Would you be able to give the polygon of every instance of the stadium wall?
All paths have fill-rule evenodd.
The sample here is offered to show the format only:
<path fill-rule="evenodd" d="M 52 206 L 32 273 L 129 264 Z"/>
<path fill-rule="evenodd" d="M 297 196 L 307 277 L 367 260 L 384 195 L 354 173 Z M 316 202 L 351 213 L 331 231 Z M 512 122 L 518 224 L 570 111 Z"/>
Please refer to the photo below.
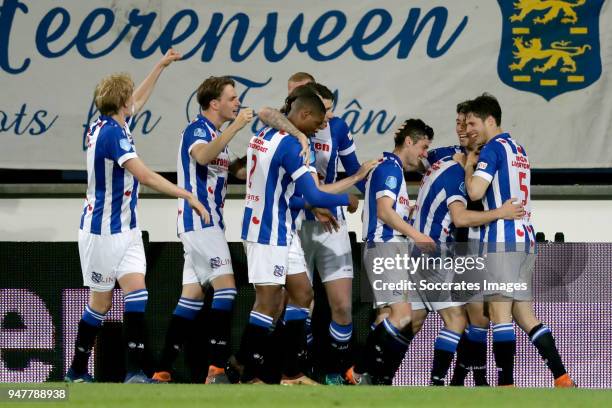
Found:
<path fill-rule="evenodd" d="M 8 198 L 0 200 L 0 241 L 76 241 L 78 222 L 83 200 L 79 198 Z M 564 232 L 566 242 L 610 242 L 612 227 L 612 200 L 532 200 L 533 213 L 532 220 L 536 231 L 544 232 L 548 240 L 552 240 L 556 232 Z M 166 242 L 177 241 L 175 220 L 176 202 L 170 199 L 141 198 L 139 202 L 139 215 L 141 228 L 149 231 L 151 242 Z M 226 234 L 228 241 L 239 241 L 244 199 L 232 199 L 227 201 L 224 208 L 225 218 L 232 221 L 227 223 Z M 361 208 L 354 214 L 349 214 L 347 220 L 350 230 L 361 236 Z"/>

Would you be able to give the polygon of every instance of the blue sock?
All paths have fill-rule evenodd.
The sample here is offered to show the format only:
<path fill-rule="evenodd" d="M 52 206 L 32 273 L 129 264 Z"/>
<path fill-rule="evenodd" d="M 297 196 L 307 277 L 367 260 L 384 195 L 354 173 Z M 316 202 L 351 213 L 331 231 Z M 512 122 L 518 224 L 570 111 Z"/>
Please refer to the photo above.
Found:
<path fill-rule="evenodd" d="M 257 312 L 255 311 L 251 311 L 250 314 L 249 320 L 249 324 L 265 328 L 271 330 L 271 329 L 273 325 L 273 318 L 262 313 Z"/>
<path fill-rule="evenodd" d="M 145 311 L 148 298 L 148 293 L 147 289 L 141 289 L 129 293 L 124 296 L 124 313 L 137 312 L 144 313 Z"/>
<path fill-rule="evenodd" d="M 514 364 L 514 359 L 516 352 L 516 337 L 514 327 L 512 323 L 493 324 L 493 350 L 497 368 L 498 370 L 498 385 L 510 385 L 514 384 L 513 372 Z"/>
<path fill-rule="evenodd" d="M 231 311 L 233 307 L 234 301 L 238 291 L 234 288 L 226 288 L 224 289 L 215 290 L 214 293 L 212 303 L 212 309 Z"/>
<path fill-rule="evenodd" d="M 312 345 L 314 338 L 313 339 L 312 326 L 311 318 L 309 315 L 306 320 L 305 330 L 306 334 L 307 345 L 310 346 Z"/>
<path fill-rule="evenodd" d="M 500 324 L 493 324 L 493 343 L 500 342 L 505 342 L 516 341 L 516 337 L 514 327 L 512 323 L 504 323 Z"/>
<path fill-rule="evenodd" d="M 395 341 L 399 347 L 399 349 L 407 349 L 408 346 L 411 340 L 403 335 L 388 319 L 384 319 L 382 323 L 385 329 L 391 336 Z"/>
<path fill-rule="evenodd" d="M 103 323 L 105 316 L 105 314 L 98 313 L 91 309 L 89 305 L 86 305 L 85 309 L 82 316 L 82 320 L 88 324 L 94 327 L 100 327 Z"/>
<path fill-rule="evenodd" d="M 352 336 L 352 322 L 347 325 L 343 325 L 339 324 L 332 320 L 329 326 L 329 333 L 331 337 L 335 342 L 342 343 L 346 343 L 350 341 Z"/>
<path fill-rule="evenodd" d="M 487 336 L 488 328 L 483 328 L 476 326 L 470 324 L 466 330 L 466 334 L 468 339 L 469 340 L 476 343 L 482 343 L 487 344 Z"/>
<path fill-rule="evenodd" d="M 308 318 L 309 310 L 308 308 L 302 308 L 298 306 L 289 304 L 286 307 L 284 315 L 284 322 L 299 320 L 305 320 Z"/>
<path fill-rule="evenodd" d="M 195 319 L 203 306 L 204 302 L 200 300 L 181 297 L 178 302 L 173 314 L 181 317 L 188 320 L 195 320 Z"/>
<path fill-rule="evenodd" d="M 435 341 L 434 346 L 434 350 L 438 349 L 446 351 L 455 354 L 461 335 L 446 328 L 442 328 L 439 333 Z"/>

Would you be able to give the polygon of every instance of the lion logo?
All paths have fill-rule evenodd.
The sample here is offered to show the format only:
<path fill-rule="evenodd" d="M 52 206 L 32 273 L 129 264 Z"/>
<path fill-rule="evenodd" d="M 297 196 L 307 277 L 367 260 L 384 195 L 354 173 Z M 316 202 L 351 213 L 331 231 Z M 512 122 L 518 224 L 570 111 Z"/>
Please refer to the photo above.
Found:
<path fill-rule="evenodd" d="M 588 87 L 601 77 L 602 69 L 599 21 L 604 0 L 497 0 L 502 12 L 501 41 L 497 69 L 499 77 L 503 83 L 515 89 L 538 94 L 548 101 L 563 93 L 580 90 Z"/>
<path fill-rule="evenodd" d="M 574 8 L 582 6 L 586 3 L 586 0 L 577 0 L 574 4 L 568 1 L 556 0 L 520 0 L 513 4 L 515 9 L 521 11 L 517 14 L 510 16 L 510 22 L 521 22 L 530 14 L 534 11 L 547 11 L 545 15 L 540 17 L 536 17 L 532 20 L 534 24 L 546 24 L 557 18 L 562 11 L 563 15 L 560 21 L 565 24 L 574 24 L 578 22 L 578 17 Z"/>
<path fill-rule="evenodd" d="M 514 58 L 520 60 L 509 65 L 511 71 L 523 70 L 528 63 L 533 60 L 545 60 L 546 62 L 542 65 L 537 66 L 533 68 L 533 72 L 544 73 L 557 66 L 561 59 L 563 62 L 560 72 L 565 73 L 575 73 L 577 70 L 576 63 L 573 57 L 583 55 L 587 50 L 591 50 L 592 47 L 588 44 L 580 46 L 570 46 L 571 41 L 556 41 L 551 43 L 551 48 L 547 49 L 542 49 L 542 40 L 539 38 L 534 38 L 528 41 L 524 42 L 522 37 L 514 38 L 514 45 L 517 50 L 513 52 Z"/>

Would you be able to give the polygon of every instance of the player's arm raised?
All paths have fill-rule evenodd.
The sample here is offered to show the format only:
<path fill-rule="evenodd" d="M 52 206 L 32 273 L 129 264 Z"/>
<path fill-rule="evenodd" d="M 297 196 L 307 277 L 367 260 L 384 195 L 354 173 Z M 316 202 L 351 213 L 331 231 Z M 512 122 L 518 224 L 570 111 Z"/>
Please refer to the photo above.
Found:
<path fill-rule="evenodd" d="M 253 116 L 253 110 L 249 108 L 245 108 L 240 110 L 235 120 L 223 131 L 221 135 L 208 143 L 200 143 L 193 147 L 190 154 L 200 165 L 205 165 L 217 157 L 219 154 L 242 128 L 252 120 Z"/>
<path fill-rule="evenodd" d="M 204 207 L 193 194 L 184 189 L 177 186 L 166 179 L 157 173 L 148 168 L 140 158 L 134 157 L 126 161 L 122 166 L 127 170 L 142 184 L 151 188 L 161 193 L 166 195 L 185 199 L 196 212 L 207 224 L 210 222 L 210 215 Z"/>
<path fill-rule="evenodd" d="M 472 227 L 484 225 L 500 219 L 512 220 L 515 219 L 521 219 L 525 214 L 525 210 L 521 204 L 513 204 L 518 200 L 515 198 L 511 198 L 504 203 L 500 208 L 486 211 L 476 211 L 468 210 L 465 203 L 461 201 L 454 201 L 448 206 L 452 221 L 455 226 L 459 228 L 466 227 Z"/>
<path fill-rule="evenodd" d="M 300 155 L 307 158 L 310 152 L 310 142 L 307 136 L 291 123 L 284 114 L 273 108 L 265 107 L 258 111 L 258 117 L 263 123 L 273 128 L 284 131 L 297 138 L 301 146 L 301 151 Z"/>
<path fill-rule="evenodd" d="M 152 93 L 156 83 L 163 70 L 173 62 L 181 59 L 182 55 L 176 51 L 170 48 L 147 76 L 134 91 L 133 96 L 135 109 L 135 113 L 139 112 L 146 103 Z"/>
<path fill-rule="evenodd" d="M 377 217 L 392 228 L 415 241 L 416 245 L 424 251 L 431 251 L 435 250 L 435 243 L 432 238 L 420 232 L 402 219 L 398 213 L 393 208 L 395 200 L 387 196 L 382 196 L 376 200 L 377 208 Z"/>

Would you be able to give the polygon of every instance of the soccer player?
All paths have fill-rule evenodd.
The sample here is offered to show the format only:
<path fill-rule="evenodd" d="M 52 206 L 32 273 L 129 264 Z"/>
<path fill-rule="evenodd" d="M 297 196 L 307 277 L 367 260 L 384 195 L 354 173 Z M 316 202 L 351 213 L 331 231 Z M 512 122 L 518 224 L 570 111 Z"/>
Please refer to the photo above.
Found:
<path fill-rule="evenodd" d="M 487 350 L 487 334 L 490 320 L 485 316 L 483 303 L 473 299 L 465 305 L 469 321 L 469 325 L 462 335 L 457 350 L 457 357 L 451 385 L 463 385 L 465 378 L 470 370 L 473 372 L 474 381 L 476 386 L 487 386 L 486 372 Z M 428 151 L 427 159 L 423 160 L 419 172 L 424 173 L 434 163 L 445 157 L 452 156 L 457 153 L 466 153 L 469 143 L 474 143 L 474 137 L 467 136 L 465 119 L 466 111 L 469 101 L 465 101 L 458 104 L 456 108 L 456 126 L 455 130 L 458 138 L 458 145 L 437 148 Z M 469 251 L 473 248 L 472 244 L 480 242 L 481 226 L 473 226 L 466 228 L 459 227 L 455 231 L 455 238 L 457 242 L 468 242 L 467 247 Z M 467 197 L 467 210 L 483 211 L 481 200 L 473 201 Z"/>
<path fill-rule="evenodd" d="M 508 199 L 500 208 L 482 212 L 467 210 L 467 196 L 464 185 L 465 171 L 450 155 L 431 165 L 423 177 L 413 213 L 412 225 L 420 232 L 430 236 L 440 247 L 440 256 L 449 257 L 456 255 L 452 245 L 455 227 L 473 227 L 487 224 L 498 219 L 522 219 L 524 211 L 521 205 L 513 204 L 516 198 Z M 434 342 L 434 357 L 430 380 L 431 385 L 444 385 L 444 381 L 458 345 L 460 337 L 467 325 L 467 317 L 465 312 L 463 299 L 454 299 L 448 292 L 438 293 L 431 291 L 416 291 L 421 300 L 412 301 L 413 316 L 420 315 L 414 320 L 422 322 L 429 311 L 437 311 L 445 323 Z M 452 282 L 455 271 L 450 269 L 432 267 L 419 271 L 429 282 Z M 413 326 L 413 335 L 419 330 Z"/>
<path fill-rule="evenodd" d="M 311 74 L 304 72 L 297 72 L 290 76 L 288 80 L 288 90 L 287 94 L 290 95 L 293 91 L 297 87 L 311 83 L 316 83 L 315 78 Z"/>
<path fill-rule="evenodd" d="M 78 242 L 84 285 L 90 287 L 90 297 L 78 326 L 74 358 L 64 380 L 68 382 L 89 382 L 93 381 L 87 370 L 88 360 L 98 332 L 111 305 L 114 285 L 117 281 L 124 294 L 124 324 L 127 374 L 124 382 L 133 383 L 144 383 L 153 382 L 142 372 L 142 360 L 145 347 L 145 312 L 148 294 L 145 284 L 146 263 L 143 244 L 136 214 L 139 186 L 143 184 L 164 194 L 184 199 L 197 216 L 209 223 L 209 214 L 193 193 L 174 185 L 147 167 L 136 153 L 129 127 L 130 120 L 142 107 L 149 97 L 160 74 L 169 64 L 181 58 L 179 53 L 169 50 L 135 91 L 131 77 L 126 74 L 116 74 L 103 78 L 96 87 L 94 95 L 95 104 L 101 115 L 90 127 L 87 140 L 87 163 L 88 187 L 81 218 Z"/>
<path fill-rule="evenodd" d="M 352 364 L 351 357 L 352 317 L 352 287 L 353 271 L 351 246 L 344 213 L 341 207 L 333 208 L 333 215 L 339 222 L 338 230 L 330 229 L 323 223 L 319 222 L 311 211 L 305 211 L 305 219 L 299 231 L 309 274 L 313 274 L 316 267 L 326 291 L 331 311 L 331 320 L 329 327 L 325 357 L 326 367 L 325 384 L 338 385 L 344 384 L 344 374 Z M 341 162 L 349 179 L 354 175 L 359 175 L 360 165 L 355 152 L 355 146 L 347 124 L 343 119 L 333 116 L 332 108 L 334 100 L 334 94 L 322 84 L 317 83 L 310 85 L 322 99 L 327 111 L 327 122 L 325 127 L 317 132 L 311 139 L 311 145 L 314 149 L 316 174 L 323 186 L 330 186 L 337 182 L 339 161 Z M 365 183 L 359 182 L 356 187 L 365 192 Z M 324 190 L 332 193 L 337 191 Z M 344 178 L 341 183 L 348 180 Z"/>
<path fill-rule="evenodd" d="M 465 184 L 468 195 L 473 200 L 483 200 L 485 210 L 495 209 L 511 197 L 519 197 L 526 211 L 525 217 L 519 220 L 499 220 L 487 225 L 481 240 L 487 244 L 487 275 L 492 280 L 529 284 L 535 265 L 535 233 L 530 221 L 531 214 L 530 181 L 530 164 L 525 149 L 501 129 L 502 110 L 496 98 L 489 94 L 484 94 L 470 101 L 466 118 L 467 132 L 477 134 L 479 144 L 484 144 L 479 156 L 474 153 L 467 154 L 465 165 Z M 527 290 L 511 294 L 491 292 L 491 300 L 488 305 L 489 314 L 493 327 L 493 350 L 498 371 L 498 386 L 514 386 L 513 372 L 516 340 L 512 319 L 525 331 L 552 373 L 557 387 L 575 387 L 574 383 L 569 376 L 562 362 L 550 329 L 537 319 L 534 313 L 531 292 Z"/>
<path fill-rule="evenodd" d="M 420 232 L 409 223 L 410 206 L 404 176 L 404 170 L 417 167 L 420 160 L 426 157 L 428 148 L 433 136 L 433 130 L 420 119 L 409 119 L 396 131 L 394 139 L 395 147 L 392 153 L 384 152 L 382 161 L 370 175 L 367 180 L 363 216 L 364 266 L 373 289 L 375 304 L 380 314 L 385 307 L 391 311 L 369 334 L 362 359 L 353 367 L 348 370 L 347 377 L 350 383 L 358 385 L 369 383 L 370 379 L 379 384 L 390 384 L 398 368 L 413 337 L 411 325 L 411 307 L 404 290 L 382 291 L 376 289 L 375 281 L 390 282 L 398 282 L 408 278 L 407 271 L 398 266 L 376 272 L 375 264 L 377 259 L 386 259 L 410 253 L 411 245 L 415 244 L 423 250 L 435 250 L 435 245 L 433 239 Z"/>
<path fill-rule="evenodd" d="M 269 334 L 282 303 L 281 286 L 285 284 L 290 296 L 297 304 L 289 304 L 287 309 L 295 311 L 295 316 L 285 316 L 286 321 L 297 320 L 303 326 L 311 299 L 302 287 L 294 288 L 287 276 L 288 255 L 293 228 L 289 202 L 295 188 L 299 189 L 305 199 L 310 205 L 318 207 L 342 205 L 350 205 L 349 210 L 356 210 L 358 202 L 356 197 L 347 195 L 333 195 L 319 191 L 300 156 L 300 147 L 295 139 L 275 129 L 265 129 L 250 140 L 247 156 L 248 160 L 247 196 L 242 228 L 242 235 L 247 253 L 249 282 L 255 286 L 256 300 L 250 315 L 249 323 L 244 331 L 239 351 L 229 360 L 228 369 L 240 375 L 240 382 L 259 382 L 259 378 L 264 377 L 262 356 L 269 340 Z M 317 95 L 303 95 L 292 103 L 288 118 L 303 134 L 310 134 L 320 127 L 324 120 L 325 108 Z M 285 347 L 292 347 L 301 341 L 298 337 L 304 328 L 297 328 L 291 331 L 293 339 L 286 336 Z M 296 355 L 290 357 L 298 359 Z"/>
<path fill-rule="evenodd" d="M 177 229 L 184 248 L 185 256 L 182 293 L 171 319 L 158 369 L 152 378 L 161 382 L 170 382 L 172 366 L 179 352 L 183 348 L 187 335 L 194 330 L 193 324 L 204 303 L 204 288 L 210 284 L 214 291 L 209 321 L 207 325 L 208 338 L 207 345 L 209 366 L 206 383 L 227 382 L 224 373 L 225 362 L 229 356 L 228 351 L 231 326 L 231 316 L 236 292 L 230 253 L 224 232 L 223 208 L 229 168 L 239 168 L 230 164 L 228 144 L 232 139 L 253 117 L 252 109 L 241 109 L 234 82 L 230 77 L 213 77 L 205 80 L 197 89 L 197 98 L 201 111 L 182 133 L 177 165 L 178 185 L 193 193 L 203 202 L 206 209 L 212 216 L 209 223 L 205 223 L 195 216 L 185 201 L 179 198 L 178 203 Z M 221 134 L 220 129 L 224 123 L 234 120 Z M 244 179 L 245 174 L 233 174 Z"/>

